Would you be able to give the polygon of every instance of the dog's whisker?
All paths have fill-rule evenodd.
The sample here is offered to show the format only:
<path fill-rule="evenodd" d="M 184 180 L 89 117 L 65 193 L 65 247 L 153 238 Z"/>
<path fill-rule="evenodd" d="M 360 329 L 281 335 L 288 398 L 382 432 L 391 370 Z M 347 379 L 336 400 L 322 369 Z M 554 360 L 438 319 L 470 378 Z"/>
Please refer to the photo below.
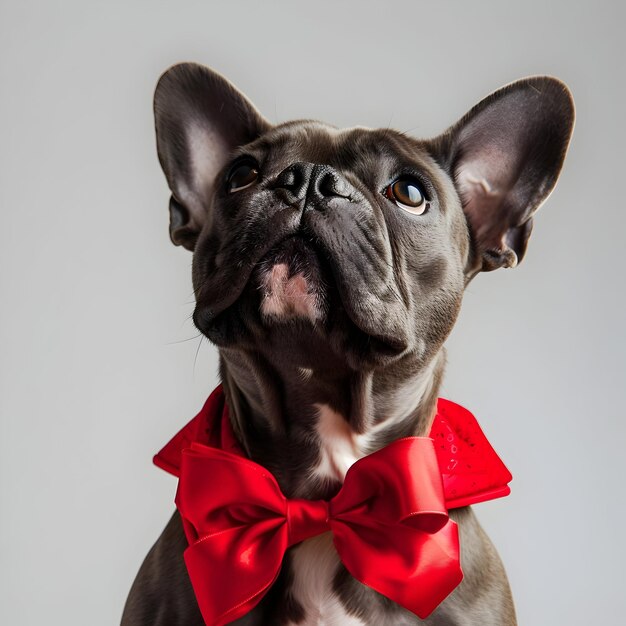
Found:
<path fill-rule="evenodd" d="M 193 370 L 192 370 L 194 377 L 195 375 L 195 370 L 198 356 L 200 348 L 202 344 L 202 342 L 205 338 L 204 335 L 200 335 L 200 341 L 198 342 L 198 346 L 197 346 L 194 358 Z"/>
<path fill-rule="evenodd" d="M 164 345 L 176 345 L 182 343 L 183 343 L 197 339 L 198 337 L 202 337 L 202 333 L 198 333 L 197 335 L 185 339 L 169 342 L 168 342 Z"/>

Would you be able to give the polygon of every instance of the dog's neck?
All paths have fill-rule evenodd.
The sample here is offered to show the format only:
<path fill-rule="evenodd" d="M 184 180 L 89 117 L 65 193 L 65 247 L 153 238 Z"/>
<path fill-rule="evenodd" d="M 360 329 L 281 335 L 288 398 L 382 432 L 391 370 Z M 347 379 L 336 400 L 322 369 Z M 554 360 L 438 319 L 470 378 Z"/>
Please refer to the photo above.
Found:
<path fill-rule="evenodd" d="M 250 458 L 268 468 L 276 477 L 287 497 L 330 498 L 338 489 L 349 466 L 359 458 L 380 448 L 401 437 L 428 435 L 434 413 L 445 362 L 445 353 L 442 348 L 427 364 L 420 367 L 410 363 L 410 357 L 383 368 L 365 373 L 352 370 L 339 361 L 318 369 L 299 367 L 288 361 L 270 362 L 262 352 L 220 350 L 221 376 L 235 433 Z"/>

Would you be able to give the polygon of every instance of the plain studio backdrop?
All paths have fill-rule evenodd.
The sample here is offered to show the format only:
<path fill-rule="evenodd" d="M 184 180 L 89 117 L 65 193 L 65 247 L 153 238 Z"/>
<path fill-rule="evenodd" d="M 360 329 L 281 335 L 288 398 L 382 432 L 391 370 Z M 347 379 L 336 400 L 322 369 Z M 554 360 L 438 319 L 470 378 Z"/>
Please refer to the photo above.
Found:
<path fill-rule="evenodd" d="M 439 133 L 489 92 L 514 79 L 533 74 L 552 74 L 569 84 L 577 105 L 577 125 L 559 185 L 538 215 L 526 259 L 518 268 L 479 276 L 469 287 L 458 324 L 449 340 L 449 364 L 442 395 L 470 407 L 513 474 L 512 496 L 474 507 L 500 553 L 509 574 L 521 626 L 625 624 L 624 562 L 624 309 L 623 242 L 626 229 L 624 206 L 624 4 L 619 2 L 296 2 L 4 2 L 0 4 L 0 262 L 2 307 L 0 311 L 0 624 L 14 626 L 38 624 L 108 626 L 119 622 L 124 601 L 140 563 L 172 513 L 176 479 L 151 466 L 151 456 L 198 410 L 217 380 L 217 351 L 198 337 L 192 323 L 191 254 L 169 244 L 167 208 L 169 194 L 157 161 L 151 105 L 154 87 L 161 72 L 176 61 L 193 60 L 213 66 L 234 82 L 272 122 L 312 116 L 340 126 L 394 127 L 423 138 Z"/>

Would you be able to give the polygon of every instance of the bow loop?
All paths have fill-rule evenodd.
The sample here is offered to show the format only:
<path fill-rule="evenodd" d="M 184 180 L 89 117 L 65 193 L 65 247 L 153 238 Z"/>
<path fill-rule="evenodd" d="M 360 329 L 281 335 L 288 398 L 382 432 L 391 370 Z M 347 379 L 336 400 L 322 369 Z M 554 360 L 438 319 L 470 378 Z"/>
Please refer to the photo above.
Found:
<path fill-rule="evenodd" d="M 207 624 L 219 626 L 232 622 L 251 610 L 274 582 L 279 572 L 284 553 L 288 546 L 287 513 L 287 502 L 274 477 L 260 465 L 235 454 L 193 442 L 190 448 L 183 450 L 176 502 L 189 545 L 184 554 L 185 562 L 200 610 Z"/>
<path fill-rule="evenodd" d="M 183 451 L 181 463 L 181 473 L 175 502 L 187 523 L 184 530 L 193 529 L 192 535 L 201 529 L 200 533 L 210 534 L 236 526 L 248 524 L 274 516 L 280 519 L 286 516 L 286 501 L 273 475 L 261 466 L 249 460 L 219 449 L 213 448 L 196 443 L 192 443 L 191 447 Z M 202 538 L 202 534 L 197 536 L 187 537 L 190 542 Z"/>
<path fill-rule="evenodd" d="M 448 518 L 439 468 L 432 439 L 423 437 L 411 437 L 398 440 L 380 450 L 360 459 L 348 470 L 342 489 L 332 501 L 332 516 L 341 519 L 355 515 L 360 521 L 372 519 L 384 524 L 401 524 L 427 532 L 436 532 L 447 523 Z"/>

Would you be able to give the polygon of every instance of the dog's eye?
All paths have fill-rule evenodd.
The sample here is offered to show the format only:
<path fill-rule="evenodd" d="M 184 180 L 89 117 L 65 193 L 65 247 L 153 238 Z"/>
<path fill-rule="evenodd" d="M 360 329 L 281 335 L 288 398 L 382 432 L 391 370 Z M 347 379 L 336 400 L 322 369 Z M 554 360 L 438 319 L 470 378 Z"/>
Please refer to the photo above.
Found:
<path fill-rule="evenodd" d="M 238 164 L 231 170 L 227 178 L 227 189 L 229 193 L 234 193 L 250 187 L 258 180 L 259 172 L 255 163 L 251 161 L 246 161 Z"/>
<path fill-rule="evenodd" d="M 387 187 L 385 195 L 399 207 L 415 215 L 422 215 L 428 209 L 429 205 L 426 199 L 420 183 L 414 179 L 410 178 L 400 178 Z"/>

